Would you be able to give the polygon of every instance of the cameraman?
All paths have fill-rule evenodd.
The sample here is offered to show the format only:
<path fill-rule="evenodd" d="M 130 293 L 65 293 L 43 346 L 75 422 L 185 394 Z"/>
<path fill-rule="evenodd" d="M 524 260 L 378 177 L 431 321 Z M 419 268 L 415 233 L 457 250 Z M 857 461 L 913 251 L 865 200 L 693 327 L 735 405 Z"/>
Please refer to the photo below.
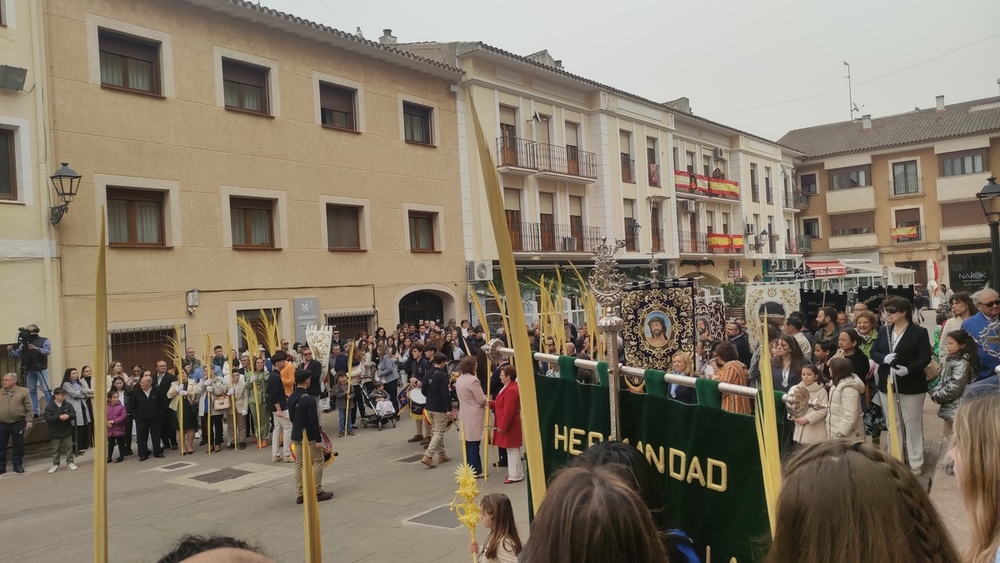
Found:
<path fill-rule="evenodd" d="M 23 371 L 26 377 L 26 383 L 34 410 L 34 415 L 38 417 L 39 411 L 37 389 L 41 385 L 47 404 L 53 400 L 48 375 L 48 357 L 51 352 L 51 345 L 49 339 L 39 336 L 39 329 L 36 325 L 32 324 L 25 327 L 19 335 L 18 346 L 8 345 L 7 350 L 10 356 L 14 358 L 23 358 Z"/>

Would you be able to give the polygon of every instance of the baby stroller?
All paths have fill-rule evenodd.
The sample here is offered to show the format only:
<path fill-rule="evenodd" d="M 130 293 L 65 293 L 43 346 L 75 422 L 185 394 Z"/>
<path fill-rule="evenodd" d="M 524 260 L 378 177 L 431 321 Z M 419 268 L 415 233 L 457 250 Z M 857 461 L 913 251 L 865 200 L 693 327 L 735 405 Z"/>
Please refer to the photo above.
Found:
<path fill-rule="evenodd" d="M 369 380 L 361 384 L 360 388 L 362 393 L 361 399 L 367 414 L 360 421 L 361 428 L 366 428 L 371 425 L 378 427 L 380 432 L 384 426 L 391 424 L 394 429 L 396 425 L 396 414 L 390 403 L 388 409 L 381 408 L 374 398 L 372 394 L 374 387 L 373 381 Z"/>

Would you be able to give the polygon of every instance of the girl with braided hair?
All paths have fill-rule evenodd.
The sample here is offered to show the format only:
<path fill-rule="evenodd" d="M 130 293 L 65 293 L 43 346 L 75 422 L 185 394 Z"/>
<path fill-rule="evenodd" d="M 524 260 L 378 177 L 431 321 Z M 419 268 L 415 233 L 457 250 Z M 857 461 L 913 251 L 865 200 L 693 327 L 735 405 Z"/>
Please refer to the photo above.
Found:
<path fill-rule="evenodd" d="M 950 453 L 970 523 L 970 541 L 965 556 L 966 563 L 1000 563 L 1000 419 L 997 415 L 1000 410 L 1000 395 L 992 394 L 982 398 L 963 401 L 954 420 L 954 436 L 953 447 Z"/>
<path fill-rule="evenodd" d="M 957 563 L 961 561 L 941 519 L 920 483 L 907 467 L 886 453 L 862 442 L 834 439 L 805 447 L 790 460 L 785 468 L 784 482 L 777 504 L 776 530 L 765 562 L 832 563 L 855 561 L 890 563 Z"/>

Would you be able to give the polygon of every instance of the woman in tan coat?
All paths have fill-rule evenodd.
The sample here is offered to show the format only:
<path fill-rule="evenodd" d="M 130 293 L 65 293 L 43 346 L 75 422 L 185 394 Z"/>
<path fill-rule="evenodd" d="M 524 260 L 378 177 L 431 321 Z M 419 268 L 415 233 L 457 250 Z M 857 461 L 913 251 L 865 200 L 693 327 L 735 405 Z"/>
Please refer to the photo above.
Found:
<path fill-rule="evenodd" d="M 459 404 L 459 423 L 464 436 L 467 460 L 469 464 L 477 475 L 483 474 L 480 448 L 484 433 L 486 399 L 476 372 L 477 365 L 476 358 L 472 356 L 465 356 L 457 367 L 460 374 L 454 385 Z"/>

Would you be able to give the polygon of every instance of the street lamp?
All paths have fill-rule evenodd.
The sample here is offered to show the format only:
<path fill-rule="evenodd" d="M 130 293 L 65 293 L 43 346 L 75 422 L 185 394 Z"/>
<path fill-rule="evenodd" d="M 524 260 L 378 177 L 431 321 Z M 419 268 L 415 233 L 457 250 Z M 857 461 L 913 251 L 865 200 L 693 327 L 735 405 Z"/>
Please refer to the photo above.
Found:
<path fill-rule="evenodd" d="M 990 234 L 992 269 L 991 286 L 996 287 L 1000 282 L 1000 230 L 1000 212 L 996 211 L 992 211 L 992 201 L 1000 196 L 1000 185 L 997 184 L 996 177 L 989 177 L 987 183 L 977 195 L 990 228 Z"/>
<path fill-rule="evenodd" d="M 50 178 L 54 189 L 59 199 L 63 204 L 50 208 L 50 223 L 54 226 L 58 224 L 63 216 L 68 210 L 69 205 L 76 197 L 79 187 L 81 176 L 77 173 L 68 167 L 68 163 L 63 162 L 61 168 L 54 173 Z"/>

